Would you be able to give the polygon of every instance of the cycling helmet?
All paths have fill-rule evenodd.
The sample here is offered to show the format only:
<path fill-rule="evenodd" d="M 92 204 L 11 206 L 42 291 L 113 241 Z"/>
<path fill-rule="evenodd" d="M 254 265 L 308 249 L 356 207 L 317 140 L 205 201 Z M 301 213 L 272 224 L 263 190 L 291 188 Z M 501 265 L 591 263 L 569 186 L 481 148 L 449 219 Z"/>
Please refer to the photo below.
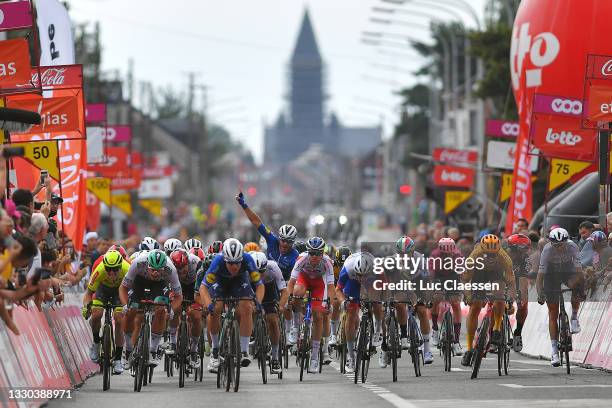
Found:
<path fill-rule="evenodd" d="M 522 234 L 514 234 L 509 237 L 507 241 L 510 248 L 514 247 L 522 249 L 526 249 L 530 247 L 531 245 L 531 240 L 526 236 Z"/>
<path fill-rule="evenodd" d="M 295 226 L 289 224 L 285 224 L 280 227 L 278 231 L 279 238 L 282 240 L 294 242 L 297 236 L 297 230 Z"/>
<path fill-rule="evenodd" d="M 303 241 L 296 241 L 293 246 L 297 251 L 299 253 L 305 252 L 307 250 L 306 243 Z"/>
<path fill-rule="evenodd" d="M 339 266 L 344 264 L 346 260 L 352 253 L 351 249 L 347 246 L 342 246 L 337 249 L 335 254 L 334 259 L 335 264 Z"/>
<path fill-rule="evenodd" d="M 125 248 L 120 245 L 116 244 L 114 244 L 109 248 L 109 252 L 111 250 L 115 250 L 119 252 L 121 255 L 123 259 L 127 260 L 128 258 L 127 252 L 126 252 Z"/>
<path fill-rule="evenodd" d="M 193 248 L 202 248 L 203 246 L 201 241 L 197 239 L 193 238 L 186 240 L 184 244 L 184 249 L 188 251 L 189 251 Z"/>
<path fill-rule="evenodd" d="M 322 254 L 325 248 L 325 242 L 322 238 L 318 237 L 310 237 L 306 242 L 306 247 L 307 251 L 320 251 Z"/>
<path fill-rule="evenodd" d="M 267 257 L 263 252 L 257 251 L 253 251 L 248 253 L 252 256 L 256 266 L 258 270 L 262 271 L 263 270 L 267 267 L 268 261 Z"/>
<path fill-rule="evenodd" d="M 171 238 L 167 240 L 166 240 L 164 244 L 164 250 L 168 255 L 172 252 L 179 249 L 183 249 L 183 245 L 182 245 L 181 241 L 175 238 Z"/>
<path fill-rule="evenodd" d="M 354 279 L 359 278 L 365 275 L 371 271 L 373 266 L 373 260 L 371 255 L 366 253 L 361 252 L 350 256 L 353 258 L 353 262 L 352 267 L 347 270 L 350 279 Z"/>
<path fill-rule="evenodd" d="M 170 258 L 175 267 L 180 268 L 186 266 L 188 263 L 188 253 L 183 249 L 179 249 L 174 251 L 170 254 Z"/>
<path fill-rule="evenodd" d="M 335 248 L 332 244 L 328 244 L 325 246 L 324 253 L 324 254 L 328 255 L 330 258 L 335 256 L 336 249 Z"/>
<path fill-rule="evenodd" d="M 415 244 L 414 240 L 408 236 L 403 236 L 397 240 L 396 243 L 396 247 L 397 253 L 402 254 L 406 254 L 411 252 L 414 250 Z"/>
<path fill-rule="evenodd" d="M 160 248 L 159 243 L 153 238 L 149 237 L 145 237 L 141 242 L 139 246 L 139 250 L 149 250 L 149 251 Z"/>
<path fill-rule="evenodd" d="M 129 256 L 129 261 L 131 262 L 143 252 L 141 251 L 136 251 Z"/>
<path fill-rule="evenodd" d="M 208 251 L 208 253 L 211 254 L 216 254 L 221 252 L 223 248 L 223 242 L 221 241 L 215 241 L 209 246 Z"/>
<path fill-rule="evenodd" d="M 205 259 L 206 255 L 204 251 L 201 247 L 192 247 L 189 251 L 190 254 L 196 255 L 199 259 L 203 261 Z"/>
<path fill-rule="evenodd" d="M 452 238 L 448 237 L 443 237 L 445 238 L 441 238 L 438 242 L 438 249 L 443 253 L 452 253 L 456 250 L 456 246 L 455 242 Z"/>
<path fill-rule="evenodd" d="M 227 238 L 223 243 L 223 247 L 222 251 L 225 262 L 236 263 L 242 261 L 243 257 L 243 252 L 244 252 L 242 243 L 238 240 L 234 238 Z"/>
<path fill-rule="evenodd" d="M 122 265 L 123 259 L 123 258 L 120 252 L 116 250 L 111 250 L 107 251 L 103 258 L 103 263 L 106 269 L 107 268 L 113 269 L 118 268 Z"/>
<path fill-rule="evenodd" d="M 247 242 L 244 246 L 244 251 L 247 252 L 256 252 L 261 251 L 261 250 L 258 244 L 254 242 Z"/>
<path fill-rule="evenodd" d="M 167 263 L 167 258 L 166 254 L 162 251 L 158 249 L 149 252 L 147 259 L 148 265 L 151 269 L 157 269 L 155 270 L 161 269 L 165 267 Z"/>
<path fill-rule="evenodd" d="M 604 232 L 599 230 L 593 232 L 590 237 L 595 243 L 600 243 L 606 241 L 608 241 Z"/>
<path fill-rule="evenodd" d="M 569 240 L 569 236 L 568 232 L 564 228 L 558 227 L 556 228 L 551 230 L 549 236 L 549 240 L 554 243 L 557 243 L 566 242 Z"/>
<path fill-rule="evenodd" d="M 488 234 L 481 238 L 481 245 L 485 253 L 493 254 L 498 253 L 501 248 L 501 243 L 499 238 L 495 235 L 491 234 Z"/>

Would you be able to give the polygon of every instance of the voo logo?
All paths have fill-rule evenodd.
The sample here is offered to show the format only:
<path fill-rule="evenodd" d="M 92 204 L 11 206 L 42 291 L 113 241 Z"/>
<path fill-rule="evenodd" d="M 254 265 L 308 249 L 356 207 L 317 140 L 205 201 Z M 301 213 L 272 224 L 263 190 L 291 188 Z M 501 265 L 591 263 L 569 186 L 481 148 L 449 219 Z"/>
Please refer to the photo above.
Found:
<path fill-rule="evenodd" d="M 573 100 L 556 98 L 551 102 L 551 108 L 554 112 L 559 113 L 571 114 L 576 115 L 580 115 L 583 109 L 582 102 L 577 100 Z"/>
<path fill-rule="evenodd" d="M 502 124 L 501 129 L 502 134 L 506 136 L 518 136 L 519 132 L 519 124 L 515 123 L 512 123 L 506 122 Z"/>
<path fill-rule="evenodd" d="M 572 134 L 571 132 L 567 131 L 554 132 L 552 128 L 549 128 L 546 135 L 546 142 L 550 144 L 554 144 L 558 141 L 560 145 L 574 146 L 582 141 L 582 136 Z"/>
<path fill-rule="evenodd" d="M 553 33 L 547 32 L 540 33 L 533 37 L 529 34 L 529 29 L 530 23 L 523 23 L 519 28 L 514 30 L 511 43 L 510 62 L 512 82 L 514 89 L 518 89 L 520 83 L 522 70 L 526 62 L 527 54 L 532 64 L 538 68 L 525 70 L 526 82 L 527 87 L 536 87 L 542 85 L 542 69 L 552 63 L 558 55 L 560 50 L 560 44 L 558 39 Z"/>

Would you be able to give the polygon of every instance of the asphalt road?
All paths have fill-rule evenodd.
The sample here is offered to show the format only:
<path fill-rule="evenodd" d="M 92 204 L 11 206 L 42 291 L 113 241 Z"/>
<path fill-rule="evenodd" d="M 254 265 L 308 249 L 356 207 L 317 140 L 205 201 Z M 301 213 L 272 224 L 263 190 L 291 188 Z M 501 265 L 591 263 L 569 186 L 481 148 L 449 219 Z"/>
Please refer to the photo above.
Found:
<path fill-rule="evenodd" d="M 308 374 L 302 383 L 299 382 L 299 371 L 292 360 L 283 380 L 269 377 L 268 384 L 263 385 L 256 363 L 241 371 L 240 388 L 238 393 L 228 392 L 216 388 L 216 374 L 205 373 L 203 383 L 195 382 L 189 377 L 184 388 L 178 389 L 178 377 L 168 378 L 160 366 L 155 370 L 153 382 L 138 393 L 133 392 L 133 379 L 127 371 L 121 375 L 112 377 L 110 391 L 102 392 L 102 376 L 91 377 L 86 384 L 74 393 L 72 400 L 55 400 L 50 402 L 49 407 L 128 407 L 174 407 L 192 404 L 228 408 L 250 406 L 248 408 L 300 406 L 320 406 L 324 404 L 341 404 L 347 407 L 367 406 L 408 408 L 423 407 L 431 408 L 458 405 L 473 407 L 580 407 L 612 407 L 612 374 L 598 370 L 573 367 L 572 375 L 566 375 L 564 368 L 553 368 L 548 361 L 529 359 L 513 352 L 508 376 L 498 376 L 496 355 L 484 361 L 478 379 L 470 380 L 470 371 L 460 365 L 460 356 L 453 359 L 451 372 L 445 373 L 442 360 L 437 354 L 434 363 L 423 368 L 421 377 L 417 379 L 405 352 L 399 364 L 398 382 L 392 383 L 390 367 L 384 369 L 378 368 L 378 357 L 374 355 L 366 384 L 354 384 L 352 375 L 342 375 L 336 362 L 324 367 L 322 374 Z"/>

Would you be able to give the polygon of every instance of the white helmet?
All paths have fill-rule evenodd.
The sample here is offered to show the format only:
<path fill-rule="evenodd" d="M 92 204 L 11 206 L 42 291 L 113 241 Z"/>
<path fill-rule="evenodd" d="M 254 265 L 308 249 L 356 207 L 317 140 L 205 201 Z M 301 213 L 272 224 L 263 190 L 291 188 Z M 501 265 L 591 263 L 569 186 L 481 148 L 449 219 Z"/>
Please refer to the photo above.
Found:
<path fill-rule="evenodd" d="M 203 248 L 202 242 L 200 240 L 193 238 L 186 240 L 184 244 L 184 248 L 186 251 L 190 251 L 193 248 Z"/>
<path fill-rule="evenodd" d="M 568 241 L 569 237 L 569 235 L 566 229 L 562 228 L 559 227 L 552 230 L 549 235 L 549 238 L 551 242 L 556 243 L 564 242 Z"/>
<path fill-rule="evenodd" d="M 248 252 L 252 257 L 255 263 L 256 268 L 261 271 L 267 267 L 268 261 L 267 257 L 263 252 L 255 251 Z"/>
<path fill-rule="evenodd" d="M 128 259 L 129 259 L 130 263 L 132 261 L 142 253 L 144 251 L 136 251 L 130 255 Z"/>
<path fill-rule="evenodd" d="M 175 238 L 171 238 L 167 240 L 166 240 L 164 244 L 164 250 L 167 254 L 171 253 L 171 252 L 179 249 L 183 249 L 183 245 L 182 245 L 181 241 Z"/>
<path fill-rule="evenodd" d="M 295 226 L 289 224 L 285 224 L 280 227 L 278 231 L 279 237 L 281 240 L 294 241 L 296 241 L 295 240 L 297 236 L 297 230 Z"/>
<path fill-rule="evenodd" d="M 139 246 L 140 251 L 141 250 L 149 250 L 159 249 L 160 247 L 159 243 L 153 238 L 151 237 L 145 237 L 141 242 Z"/>
<path fill-rule="evenodd" d="M 243 247 L 242 243 L 238 240 L 234 238 L 227 238 L 223 243 L 223 247 L 222 252 L 225 262 L 238 262 L 242 261 L 243 255 Z"/>
<path fill-rule="evenodd" d="M 373 266 L 373 257 L 368 253 L 359 252 L 350 256 L 354 257 L 352 267 L 348 269 L 349 277 L 353 279 L 369 274 L 372 270 Z"/>

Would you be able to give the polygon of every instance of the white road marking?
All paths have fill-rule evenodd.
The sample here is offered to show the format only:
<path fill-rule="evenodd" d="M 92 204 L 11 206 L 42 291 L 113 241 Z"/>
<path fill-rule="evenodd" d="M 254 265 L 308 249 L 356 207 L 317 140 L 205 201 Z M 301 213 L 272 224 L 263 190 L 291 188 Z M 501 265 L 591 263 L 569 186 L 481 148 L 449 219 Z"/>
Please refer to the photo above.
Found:
<path fill-rule="evenodd" d="M 612 384 L 593 384 L 571 385 L 531 385 L 509 384 L 498 384 L 498 385 L 510 388 L 520 389 L 531 388 L 612 388 Z"/>
<path fill-rule="evenodd" d="M 515 371 L 541 371 L 541 369 L 537 368 L 514 368 L 510 367 L 508 372 Z M 451 367 L 451 371 L 456 372 L 469 372 L 472 370 L 470 369 L 465 369 L 461 368 Z M 497 371 L 497 368 L 480 368 L 479 372 L 480 371 Z"/>

